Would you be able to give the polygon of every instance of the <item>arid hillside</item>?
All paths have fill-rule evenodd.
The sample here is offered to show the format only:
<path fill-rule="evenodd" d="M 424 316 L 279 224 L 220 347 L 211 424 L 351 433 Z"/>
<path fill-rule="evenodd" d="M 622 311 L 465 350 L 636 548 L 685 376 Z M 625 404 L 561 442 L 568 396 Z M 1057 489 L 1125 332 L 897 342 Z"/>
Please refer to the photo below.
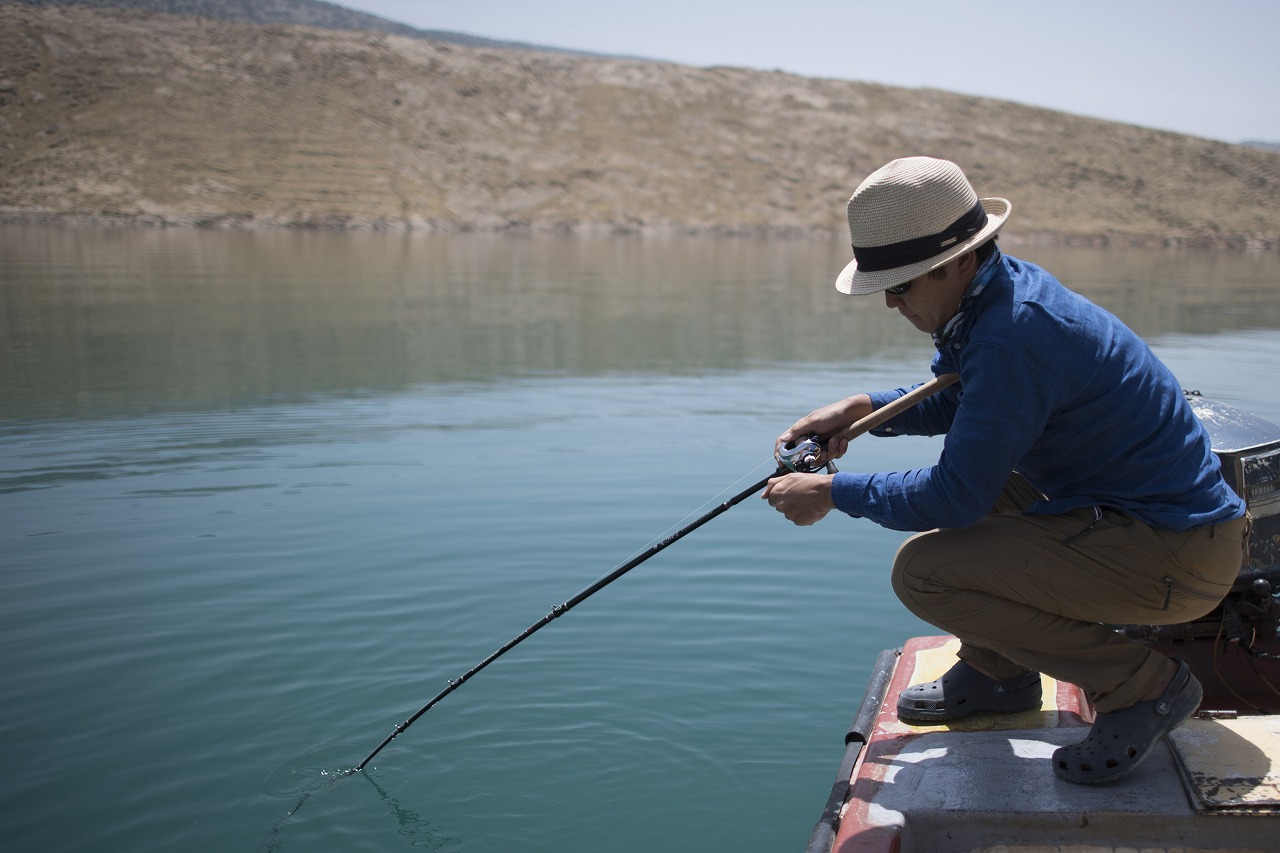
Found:
<path fill-rule="evenodd" d="M 1009 241 L 1096 242 L 1280 248 L 1280 154 L 987 99 L 777 73 L 457 46 L 384 34 L 278 25 L 256 26 L 142 12 L 0 3 L 0 220 L 239 226 L 304 226 L 456 230 L 619 231 L 844 236 L 844 201 L 864 175 L 896 155 L 929 154 L 959 161 L 983 195 L 1004 195 L 1015 202 Z"/>

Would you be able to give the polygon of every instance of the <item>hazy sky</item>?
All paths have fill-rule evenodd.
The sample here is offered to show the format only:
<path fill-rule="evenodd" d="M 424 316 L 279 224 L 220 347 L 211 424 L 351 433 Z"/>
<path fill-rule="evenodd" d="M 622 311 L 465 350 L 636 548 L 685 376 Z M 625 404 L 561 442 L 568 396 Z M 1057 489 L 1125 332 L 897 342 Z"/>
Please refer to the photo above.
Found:
<path fill-rule="evenodd" d="M 641 56 L 699 66 L 728 65 L 981 95 L 1232 142 L 1256 139 L 1280 142 L 1280 3 L 1275 0 L 1061 0 L 975 0 L 943 3 L 936 0 L 774 0 L 707 0 L 649 0 L 628 4 L 590 0 L 338 0 L 340 4 L 417 27 L 603 53 Z"/>

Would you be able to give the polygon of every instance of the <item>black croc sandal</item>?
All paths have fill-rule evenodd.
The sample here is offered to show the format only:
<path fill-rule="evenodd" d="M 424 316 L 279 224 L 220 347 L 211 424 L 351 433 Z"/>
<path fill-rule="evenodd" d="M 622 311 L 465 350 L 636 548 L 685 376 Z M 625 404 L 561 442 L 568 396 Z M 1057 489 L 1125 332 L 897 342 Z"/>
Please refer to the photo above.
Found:
<path fill-rule="evenodd" d="M 1117 711 L 1098 714 L 1088 735 L 1079 743 L 1058 748 L 1053 755 L 1053 768 L 1058 777 L 1074 783 L 1097 784 L 1113 781 L 1130 773 L 1147 757 L 1159 740 L 1195 713 L 1202 699 L 1203 688 L 1182 659 L 1174 658 L 1179 667 L 1164 693 L 1155 700 L 1140 701 L 1129 707 Z"/>
<path fill-rule="evenodd" d="M 1042 695 L 1040 672 L 1029 672 L 1011 679 L 998 681 L 985 676 L 960 660 L 938 680 L 911 686 L 900 693 L 897 703 L 897 713 L 900 720 L 907 722 L 934 723 L 955 720 L 980 712 L 1014 713 L 1034 709 L 1040 707 Z"/>

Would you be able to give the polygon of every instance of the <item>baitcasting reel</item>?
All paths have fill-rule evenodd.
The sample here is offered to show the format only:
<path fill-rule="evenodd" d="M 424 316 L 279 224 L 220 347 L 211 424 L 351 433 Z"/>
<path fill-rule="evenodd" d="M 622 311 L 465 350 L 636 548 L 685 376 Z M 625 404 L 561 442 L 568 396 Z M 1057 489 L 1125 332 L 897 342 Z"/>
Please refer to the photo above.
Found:
<path fill-rule="evenodd" d="M 825 449 L 822 443 L 818 441 L 816 436 L 810 436 L 802 440 L 795 442 L 789 447 L 780 448 L 775 455 L 776 460 L 783 466 L 794 472 L 803 473 L 813 473 L 825 469 L 827 473 L 836 473 L 834 462 L 828 462 L 824 465 L 817 462 Z"/>

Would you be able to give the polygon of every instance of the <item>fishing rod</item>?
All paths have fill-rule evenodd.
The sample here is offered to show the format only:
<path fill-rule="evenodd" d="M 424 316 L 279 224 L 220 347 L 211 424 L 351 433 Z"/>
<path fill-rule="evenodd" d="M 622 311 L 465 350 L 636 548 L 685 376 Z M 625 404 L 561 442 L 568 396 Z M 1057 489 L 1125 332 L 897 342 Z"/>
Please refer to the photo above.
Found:
<path fill-rule="evenodd" d="M 494 661 L 546 625 L 639 565 L 696 529 L 764 488 L 773 477 L 788 473 L 790 469 L 780 465 L 778 470 L 719 505 L 687 525 L 616 568 L 563 603 L 555 606 L 545 615 L 458 678 L 449 681 L 448 686 L 399 726 L 354 769 L 362 770 L 384 747 L 436 704 Z"/>
<path fill-rule="evenodd" d="M 952 384 L 959 378 L 957 374 L 945 374 L 921 385 L 827 439 L 811 436 L 779 450 L 776 457 L 778 469 L 619 566 L 563 603 L 555 606 L 548 613 L 459 677 L 448 682 L 448 686 L 392 731 L 377 747 L 354 768 L 343 776 L 359 772 L 393 740 L 439 702 L 493 662 L 542 628 L 616 580 L 685 536 L 764 488 L 775 477 L 791 473 L 812 473 L 824 467 L 834 472 L 834 466 L 819 461 L 829 438 L 852 439 L 867 432 L 929 396 Z"/>

